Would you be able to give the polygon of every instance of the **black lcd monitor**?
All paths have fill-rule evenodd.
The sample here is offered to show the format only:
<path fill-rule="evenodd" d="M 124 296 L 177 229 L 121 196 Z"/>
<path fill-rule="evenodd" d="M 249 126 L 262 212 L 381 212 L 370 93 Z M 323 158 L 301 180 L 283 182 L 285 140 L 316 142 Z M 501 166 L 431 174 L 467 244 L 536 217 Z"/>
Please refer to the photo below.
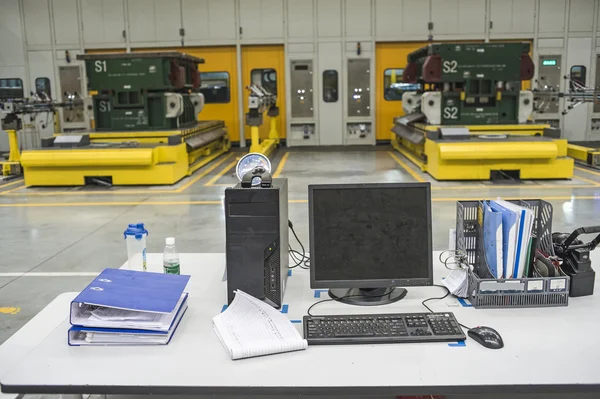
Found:
<path fill-rule="evenodd" d="M 329 296 L 342 302 L 361 305 L 378 305 L 397 301 L 405 296 L 407 286 L 424 286 L 433 284 L 432 254 L 431 192 L 429 183 L 380 183 L 374 184 L 347 184 L 309 185 L 310 274 L 311 278 L 311 288 L 329 288 Z"/>

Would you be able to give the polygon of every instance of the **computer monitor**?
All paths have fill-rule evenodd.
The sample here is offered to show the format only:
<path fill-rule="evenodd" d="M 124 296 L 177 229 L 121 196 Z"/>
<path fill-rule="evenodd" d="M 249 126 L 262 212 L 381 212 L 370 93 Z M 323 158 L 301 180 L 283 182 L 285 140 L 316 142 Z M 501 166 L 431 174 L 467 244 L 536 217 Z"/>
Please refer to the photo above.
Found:
<path fill-rule="evenodd" d="M 309 185 L 310 274 L 311 278 L 311 288 L 329 288 L 329 295 L 333 298 L 346 303 L 361 305 L 376 305 L 394 302 L 406 296 L 406 289 L 397 287 L 433 285 L 432 260 L 431 192 L 429 183 L 382 183 L 378 184 L 351 184 Z"/>

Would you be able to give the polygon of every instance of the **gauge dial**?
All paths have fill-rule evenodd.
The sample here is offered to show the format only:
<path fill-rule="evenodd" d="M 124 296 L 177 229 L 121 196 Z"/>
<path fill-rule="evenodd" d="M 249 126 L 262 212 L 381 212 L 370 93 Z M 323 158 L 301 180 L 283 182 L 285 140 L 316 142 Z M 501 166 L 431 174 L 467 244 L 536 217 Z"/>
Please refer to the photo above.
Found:
<path fill-rule="evenodd" d="M 253 170 L 256 166 L 262 166 L 269 174 L 271 171 L 271 164 L 269 160 L 265 155 L 258 153 L 250 153 L 243 156 L 238 162 L 236 168 L 236 174 L 239 180 L 242 181 L 244 175 L 249 172 Z"/>

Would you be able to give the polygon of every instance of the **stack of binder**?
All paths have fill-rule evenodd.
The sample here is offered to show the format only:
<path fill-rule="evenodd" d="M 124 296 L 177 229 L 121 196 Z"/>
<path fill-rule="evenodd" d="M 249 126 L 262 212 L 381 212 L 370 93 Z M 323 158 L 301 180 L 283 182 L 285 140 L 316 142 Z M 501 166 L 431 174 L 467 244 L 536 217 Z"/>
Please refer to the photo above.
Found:
<path fill-rule="evenodd" d="M 165 345 L 169 343 L 188 307 L 187 302 L 188 294 L 184 292 L 190 276 L 155 273 L 116 269 L 106 269 L 73 300 L 70 311 L 70 322 L 72 326 L 68 332 L 68 342 L 70 346 L 91 345 Z"/>

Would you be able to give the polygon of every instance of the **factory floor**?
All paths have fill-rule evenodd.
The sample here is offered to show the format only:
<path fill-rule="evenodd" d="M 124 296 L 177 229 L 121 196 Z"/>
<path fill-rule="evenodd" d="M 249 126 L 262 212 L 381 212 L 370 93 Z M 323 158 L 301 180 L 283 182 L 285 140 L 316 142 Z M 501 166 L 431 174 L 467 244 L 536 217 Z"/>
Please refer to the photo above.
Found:
<path fill-rule="evenodd" d="M 149 231 L 148 252 L 162 252 L 166 236 L 175 236 L 179 252 L 224 252 L 224 222 L 222 202 L 224 188 L 237 183 L 233 173 L 239 152 L 230 152 L 172 187 L 78 188 L 25 188 L 21 181 L 0 185 L 0 343 L 3 342 L 60 293 L 82 290 L 95 275 L 106 267 L 118 267 L 127 259 L 123 232 L 128 223 L 143 222 Z M 572 181 L 530 181 L 514 184 L 482 182 L 437 182 L 421 172 L 402 156 L 386 147 L 362 150 L 279 150 L 272 159 L 274 175 L 289 178 L 289 216 L 304 244 L 308 244 L 307 185 L 314 183 L 384 182 L 432 181 L 433 245 L 435 250 L 448 249 L 449 229 L 455 225 L 456 200 L 503 197 L 508 198 L 545 198 L 554 205 L 554 231 L 569 232 L 578 227 L 600 222 L 600 172 L 577 167 Z"/>

